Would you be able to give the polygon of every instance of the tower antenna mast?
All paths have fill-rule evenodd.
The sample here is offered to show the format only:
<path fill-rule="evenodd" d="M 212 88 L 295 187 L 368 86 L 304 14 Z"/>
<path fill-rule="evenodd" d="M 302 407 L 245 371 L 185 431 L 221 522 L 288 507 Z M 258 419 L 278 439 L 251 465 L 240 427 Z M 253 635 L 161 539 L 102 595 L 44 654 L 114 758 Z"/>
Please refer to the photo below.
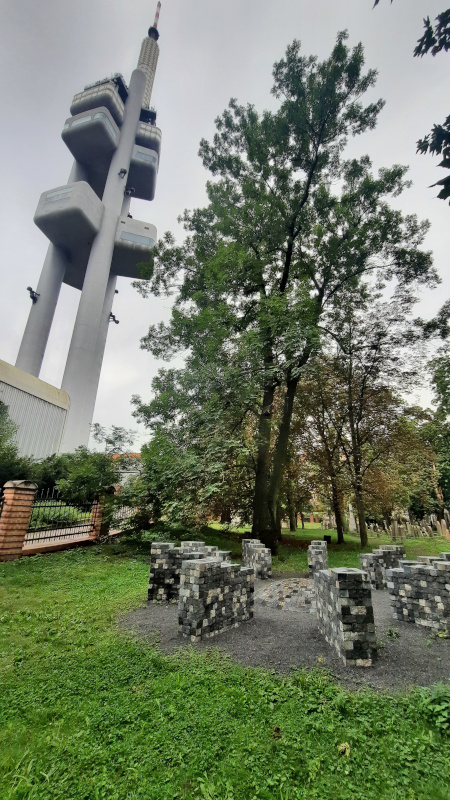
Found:
<path fill-rule="evenodd" d="M 161 7 L 161 3 L 160 0 L 159 1 L 157 5 L 157 8 L 155 16 L 154 26 L 153 26 L 156 30 L 158 26 L 158 25 Z"/>

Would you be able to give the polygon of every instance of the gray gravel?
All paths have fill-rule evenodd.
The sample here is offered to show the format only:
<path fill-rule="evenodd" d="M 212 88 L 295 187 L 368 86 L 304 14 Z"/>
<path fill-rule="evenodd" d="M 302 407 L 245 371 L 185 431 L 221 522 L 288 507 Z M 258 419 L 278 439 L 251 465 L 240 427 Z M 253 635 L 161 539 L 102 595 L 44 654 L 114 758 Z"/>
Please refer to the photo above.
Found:
<path fill-rule="evenodd" d="M 377 638 L 381 641 L 378 660 L 372 668 L 344 667 L 336 653 L 319 633 L 315 615 L 309 608 L 288 610 L 265 605 L 256 596 L 254 619 L 236 628 L 230 629 L 213 638 L 193 645 L 178 633 L 177 605 L 159 605 L 150 603 L 121 618 L 119 625 L 138 637 L 157 642 L 163 653 L 171 653 L 180 647 L 193 646 L 201 650 L 216 646 L 235 661 L 247 666 L 261 666 L 284 674 L 294 669 L 323 667 L 341 683 L 354 689 L 367 685 L 381 690 L 404 689 L 414 686 L 428 686 L 440 681 L 450 682 L 450 640 L 431 637 L 429 632 L 417 626 L 393 620 L 390 611 L 389 597 L 386 591 L 372 591 Z M 272 582 L 256 582 L 255 595 L 267 589 Z M 395 629 L 400 635 L 395 640 L 387 635 L 387 629 Z"/>

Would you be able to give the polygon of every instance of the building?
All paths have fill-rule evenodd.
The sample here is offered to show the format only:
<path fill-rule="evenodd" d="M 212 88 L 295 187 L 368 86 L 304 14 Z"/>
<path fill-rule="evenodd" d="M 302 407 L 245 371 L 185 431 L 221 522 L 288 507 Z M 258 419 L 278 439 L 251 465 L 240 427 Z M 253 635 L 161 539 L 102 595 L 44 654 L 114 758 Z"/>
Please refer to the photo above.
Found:
<path fill-rule="evenodd" d="M 72 452 L 77 446 L 87 445 L 100 376 L 109 323 L 115 320 L 112 309 L 117 277 L 139 278 L 138 263 L 147 260 L 156 240 L 156 228 L 149 223 L 133 219 L 129 212 L 132 197 L 150 201 L 154 199 L 161 144 L 161 131 L 156 125 L 156 113 L 149 107 L 159 54 L 158 23 L 161 3 L 158 4 L 155 20 L 142 44 L 139 59 L 128 86 L 120 73 L 91 84 L 73 98 L 69 117 L 63 125 L 62 138 L 75 160 L 66 184 L 48 189 L 41 195 L 34 219 L 35 223 L 49 240 L 49 246 L 36 290 L 29 288 L 32 304 L 16 363 L 16 373 L 3 369 L 0 386 L 4 384 L 16 390 L 15 401 L 8 404 L 11 418 L 19 427 L 19 441 L 30 439 L 23 429 L 33 418 L 32 405 L 46 393 L 38 379 L 62 283 L 80 290 L 81 295 L 59 397 L 65 399 L 63 429 L 58 443 L 52 438 L 51 451 Z M 27 401 L 31 408 L 18 416 L 15 409 L 21 404 L 25 408 Z M 39 457 L 50 448 L 42 448 L 28 455 Z M 23 392 L 19 404 L 17 391 Z M 26 385 L 26 391 L 17 387 Z"/>

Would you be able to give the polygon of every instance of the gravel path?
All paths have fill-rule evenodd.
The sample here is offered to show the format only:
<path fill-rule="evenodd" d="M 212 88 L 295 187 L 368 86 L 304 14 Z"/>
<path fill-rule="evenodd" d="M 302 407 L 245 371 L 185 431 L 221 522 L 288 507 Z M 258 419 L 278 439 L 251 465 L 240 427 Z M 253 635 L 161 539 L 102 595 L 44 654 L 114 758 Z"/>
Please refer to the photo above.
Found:
<path fill-rule="evenodd" d="M 337 654 L 326 642 L 319 632 L 315 614 L 310 582 L 306 578 L 289 578 L 255 583 L 255 611 L 253 620 L 226 631 L 214 638 L 192 645 L 201 650 L 216 646 L 235 661 L 247 666 L 261 666 L 284 674 L 295 668 L 323 667 L 333 674 L 339 682 L 354 689 L 367 685 L 379 689 L 405 689 L 412 686 L 427 686 L 439 681 L 450 682 L 450 640 L 431 637 L 429 632 L 417 626 L 393 620 L 390 611 L 389 597 L 386 591 L 372 591 L 377 638 L 382 642 L 376 664 L 371 668 L 344 667 Z M 148 604 L 121 618 L 120 625 L 140 638 L 149 638 L 159 644 L 162 652 L 169 653 L 180 647 L 191 646 L 190 642 L 178 634 L 177 605 Z M 396 629 L 400 638 L 389 638 L 387 629 Z"/>

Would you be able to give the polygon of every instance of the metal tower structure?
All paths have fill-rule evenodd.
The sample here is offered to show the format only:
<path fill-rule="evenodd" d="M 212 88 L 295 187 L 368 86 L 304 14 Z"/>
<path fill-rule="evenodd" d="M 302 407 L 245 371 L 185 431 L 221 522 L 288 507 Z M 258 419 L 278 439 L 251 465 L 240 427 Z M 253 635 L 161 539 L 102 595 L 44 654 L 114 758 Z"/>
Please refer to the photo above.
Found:
<path fill-rule="evenodd" d="M 137 67 L 133 72 L 128 88 L 120 73 L 89 85 L 74 97 L 70 110 L 71 116 L 63 125 L 62 138 L 75 159 L 67 184 L 46 191 L 40 197 L 34 221 L 50 242 L 15 366 L 35 377 L 39 375 L 62 283 L 82 291 L 61 388 L 70 396 L 70 405 L 60 450 L 68 453 L 80 445 L 87 445 L 100 376 L 117 277 L 139 278 L 137 263 L 147 260 L 156 239 L 156 228 L 151 224 L 133 219 L 129 213 L 131 197 L 152 201 L 154 197 L 161 145 L 161 131 L 156 125 L 156 113 L 149 108 L 159 53 L 158 37 L 159 1 L 154 22 L 142 44 Z"/>

